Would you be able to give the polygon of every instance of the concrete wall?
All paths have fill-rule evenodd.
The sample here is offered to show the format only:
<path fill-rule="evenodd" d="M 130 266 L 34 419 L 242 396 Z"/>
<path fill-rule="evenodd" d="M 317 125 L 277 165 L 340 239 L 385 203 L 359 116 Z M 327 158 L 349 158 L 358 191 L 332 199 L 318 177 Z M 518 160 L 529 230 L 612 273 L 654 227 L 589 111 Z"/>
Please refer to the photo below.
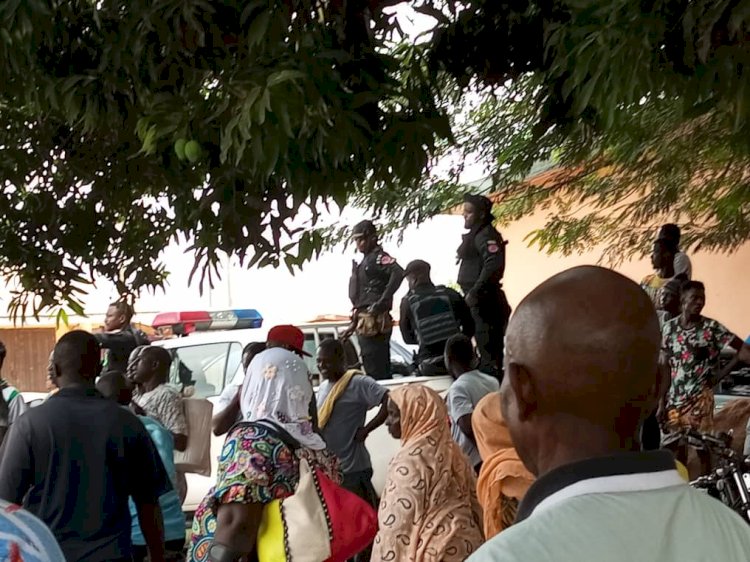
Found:
<path fill-rule="evenodd" d="M 750 335 L 750 255 L 750 242 L 731 254 L 717 254 L 687 251 L 693 266 L 693 279 L 702 281 L 706 284 L 707 300 L 705 315 L 718 320 L 744 338 Z M 596 246 L 584 254 L 567 257 L 542 253 L 536 246 L 529 248 L 524 239 L 530 232 L 544 226 L 546 213 L 535 214 L 501 229 L 503 235 L 509 242 L 507 246 L 507 264 L 504 284 L 510 303 L 514 306 L 534 287 L 551 276 L 570 267 L 587 264 L 598 264 L 604 249 Z M 615 269 L 638 282 L 652 271 L 649 258 L 624 263 Z"/>

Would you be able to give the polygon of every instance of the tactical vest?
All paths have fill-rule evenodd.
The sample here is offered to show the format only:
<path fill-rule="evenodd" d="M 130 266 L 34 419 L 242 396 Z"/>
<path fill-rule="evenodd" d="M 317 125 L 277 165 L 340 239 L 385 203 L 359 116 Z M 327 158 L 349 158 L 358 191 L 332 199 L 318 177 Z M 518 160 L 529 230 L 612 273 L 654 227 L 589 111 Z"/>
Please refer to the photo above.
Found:
<path fill-rule="evenodd" d="M 437 286 L 434 292 L 428 294 L 413 293 L 407 297 L 420 346 L 429 346 L 443 342 L 460 332 L 460 325 L 456 317 L 452 306 L 450 297 L 445 287 Z"/>

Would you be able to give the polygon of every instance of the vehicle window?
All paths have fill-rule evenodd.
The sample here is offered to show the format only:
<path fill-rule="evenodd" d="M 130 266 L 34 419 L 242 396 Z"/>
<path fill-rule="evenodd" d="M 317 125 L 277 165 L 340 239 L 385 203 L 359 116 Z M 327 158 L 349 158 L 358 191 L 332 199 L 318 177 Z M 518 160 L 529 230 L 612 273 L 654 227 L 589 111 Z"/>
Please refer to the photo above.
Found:
<path fill-rule="evenodd" d="M 224 388 L 227 365 L 230 353 L 230 347 L 239 344 L 223 342 L 175 348 L 170 350 L 173 359 L 170 371 L 170 382 L 182 385 L 195 387 L 194 397 L 203 398 L 218 395 Z M 238 351 L 241 355 L 241 347 Z"/>
<path fill-rule="evenodd" d="M 225 374 L 224 383 L 222 386 L 222 390 L 225 385 L 232 381 L 237 372 L 241 368 L 242 350 L 242 346 L 236 342 L 232 342 L 230 345 Z"/>
<path fill-rule="evenodd" d="M 317 345 L 314 332 L 309 332 L 304 334 L 305 338 L 303 346 L 304 351 L 310 354 L 310 357 L 306 356 L 305 355 L 304 360 L 310 373 L 313 374 L 317 374 L 317 368 L 316 355 Z"/>

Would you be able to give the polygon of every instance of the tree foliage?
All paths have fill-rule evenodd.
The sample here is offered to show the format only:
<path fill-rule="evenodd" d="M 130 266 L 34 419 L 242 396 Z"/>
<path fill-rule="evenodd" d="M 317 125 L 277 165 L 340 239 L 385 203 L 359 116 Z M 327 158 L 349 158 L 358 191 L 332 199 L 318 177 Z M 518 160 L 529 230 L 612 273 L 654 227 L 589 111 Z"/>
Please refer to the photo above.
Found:
<path fill-rule="evenodd" d="M 480 83 L 483 101 L 456 133 L 465 154 L 479 155 L 502 196 L 497 217 L 505 223 L 541 209 L 549 212 L 546 227 L 529 238 L 549 251 L 574 252 L 599 243 L 607 245 L 609 258 L 614 261 L 648 251 L 656 223 L 680 221 L 686 244 L 713 250 L 731 250 L 750 239 L 750 77 L 750 2 L 745 0 L 593 1 L 580 0 L 563 2 L 474 2 L 436 36 L 435 60 L 465 84 L 471 78 Z M 527 173 L 539 162 L 549 162 L 558 169 L 544 185 L 524 183 Z M 463 51 L 454 47 L 469 43 L 473 46 Z M 496 29 L 508 29 L 508 34 L 496 34 Z"/>
<path fill-rule="evenodd" d="M 437 106 L 433 79 L 421 72 L 420 52 L 414 48 L 410 61 L 396 51 L 401 36 L 393 18 L 365 1 L 269 0 L 230 1 L 194 0 L 10 0 L 0 4 L 0 168 L 3 181 L 0 269 L 19 280 L 13 311 L 38 310 L 66 300 L 75 310 L 86 284 L 98 276 L 113 280 L 123 295 L 163 284 L 166 273 L 158 258 L 161 250 L 179 235 L 192 241 L 197 270 L 208 282 L 221 252 L 237 254 L 244 264 L 299 264 L 321 250 L 323 239 L 317 230 L 291 229 L 289 220 L 308 207 L 314 218 L 321 199 L 343 205 L 355 187 L 375 191 L 394 185 L 413 185 L 422 177 L 435 143 L 450 136 L 447 117 Z M 184 144 L 196 140 L 188 155 Z"/>
<path fill-rule="evenodd" d="M 692 241 L 713 248 L 729 248 L 748 238 L 747 160 L 750 148 L 748 69 L 750 65 L 750 0 L 417 0 L 409 5 L 434 19 L 434 28 L 415 44 L 406 43 L 391 9 L 399 0 L 9 0 L 0 4 L 0 147 L 1 271 L 19 281 L 14 310 L 39 310 L 63 301 L 75 308 L 86 285 L 98 275 L 113 280 L 124 295 L 163 284 L 166 274 L 158 253 L 179 235 L 192 241 L 199 276 L 208 282 L 221 253 L 237 254 L 244 264 L 299 266 L 342 233 L 338 228 L 315 229 L 320 203 L 356 204 L 384 218 L 390 228 L 426 219 L 457 199 L 463 156 L 480 157 L 506 195 L 499 214 L 508 220 L 546 205 L 557 210 L 537 241 L 550 250 L 574 251 L 581 243 L 608 242 L 625 252 L 642 244 L 648 221 L 679 215 Z M 519 183 L 534 164 L 551 158 L 567 173 L 566 181 L 538 189 Z M 594 202 L 597 213 L 581 215 L 575 205 Z M 292 227 L 301 210 L 313 216 L 306 224 Z M 469 100 L 479 95 L 483 103 L 467 112 Z"/>

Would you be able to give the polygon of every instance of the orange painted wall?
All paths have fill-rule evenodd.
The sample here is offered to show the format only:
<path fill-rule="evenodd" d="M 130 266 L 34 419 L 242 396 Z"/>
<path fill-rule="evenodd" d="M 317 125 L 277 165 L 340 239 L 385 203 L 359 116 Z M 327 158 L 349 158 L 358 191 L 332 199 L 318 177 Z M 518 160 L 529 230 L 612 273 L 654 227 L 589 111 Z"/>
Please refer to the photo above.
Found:
<path fill-rule="evenodd" d="M 706 284 L 707 296 L 706 315 L 720 321 L 745 339 L 750 333 L 750 242 L 731 254 L 695 253 L 688 251 L 693 267 L 693 279 L 702 281 Z M 547 255 L 534 246 L 530 248 L 524 240 L 528 233 L 544 226 L 546 214 L 542 212 L 532 215 L 501 229 L 503 235 L 507 241 L 507 264 L 504 285 L 510 303 L 513 307 L 532 289 L 547 278 L 568 268 L 586 264 L 598 264 L 603 252 L 602 247 L 594 248 L 584 254 L 565 257 L 557 254 Z M 647 257 L 641 260 L 632 261 L 615 268 L 623 274 L 638 282 L 653 270 Z"/>

